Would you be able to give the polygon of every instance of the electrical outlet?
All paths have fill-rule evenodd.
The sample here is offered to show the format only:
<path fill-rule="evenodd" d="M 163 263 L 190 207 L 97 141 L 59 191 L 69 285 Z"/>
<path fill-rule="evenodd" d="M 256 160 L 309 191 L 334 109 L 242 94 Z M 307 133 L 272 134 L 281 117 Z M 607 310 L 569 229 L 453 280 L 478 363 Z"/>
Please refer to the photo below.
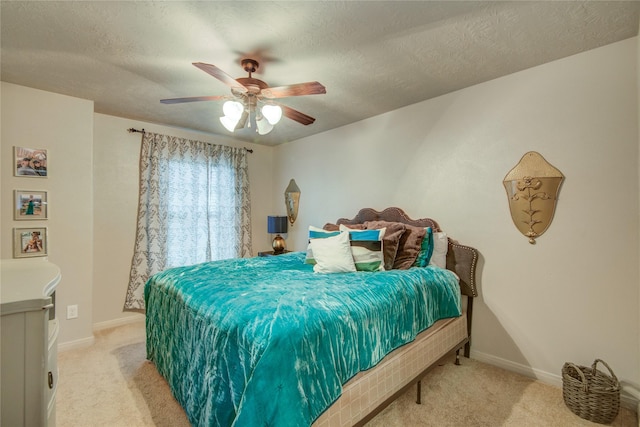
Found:
<path fill-rule="evenodd" d="M 71 305 L 67 306 L 67 319 L 73 319 L 78 317 L 78 305 Z"/>

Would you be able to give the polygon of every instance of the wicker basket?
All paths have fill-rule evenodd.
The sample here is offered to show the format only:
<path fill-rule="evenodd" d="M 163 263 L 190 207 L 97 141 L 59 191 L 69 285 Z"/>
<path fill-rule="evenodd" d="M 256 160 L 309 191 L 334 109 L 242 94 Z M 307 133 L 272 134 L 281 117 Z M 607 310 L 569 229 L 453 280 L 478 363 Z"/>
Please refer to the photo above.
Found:
<path fill-rule="evenodd" d="M 564 401 L 571 411 L 582 418 L 596 423 L 607 424 L 612 422 L 618 414 L 620 405 L 620 385 L 617 378 L 609 366 L 602 360 L 596 358 L 591 367 L 579 366 L 569 362 L 565 363 L 562 369 L 563 385 L 563 395 Z M 610 376 L 596 369 L 597 362 L 601 363 L 609 370 Z"/>

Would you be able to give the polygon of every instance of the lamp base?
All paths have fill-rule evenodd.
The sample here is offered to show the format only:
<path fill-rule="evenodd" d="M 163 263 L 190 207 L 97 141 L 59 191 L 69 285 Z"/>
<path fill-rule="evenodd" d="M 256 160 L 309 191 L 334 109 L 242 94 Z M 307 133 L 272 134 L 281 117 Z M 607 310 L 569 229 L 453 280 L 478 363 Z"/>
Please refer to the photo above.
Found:
<path fill-rule="evenodd" d="M 274 249 L 274 254 L 280 254 L 284 252 L 286 248 L 285 240 L 278 233 L 273 240 L 272 245 L 273 251 Z"/>

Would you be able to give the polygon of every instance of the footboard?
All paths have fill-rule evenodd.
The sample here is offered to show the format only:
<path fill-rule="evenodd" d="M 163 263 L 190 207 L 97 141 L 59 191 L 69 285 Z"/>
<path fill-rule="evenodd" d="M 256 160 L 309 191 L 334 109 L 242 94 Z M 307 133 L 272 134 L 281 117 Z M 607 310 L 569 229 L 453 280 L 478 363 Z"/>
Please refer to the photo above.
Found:
<path fill-rule="evenodd" d="M 441 320 L 419 335 L 416 340 L 392 352 L 376 367 L 361 373 L 345 384 L 341 397 L 317 419 L 313 426 L 320 427 L 341 427 L 363 425 L 420 380 L 432 367 L 437 366 L 438 362 L 460 349 L 467 342 L 466 315 L 457 318 Z"/>

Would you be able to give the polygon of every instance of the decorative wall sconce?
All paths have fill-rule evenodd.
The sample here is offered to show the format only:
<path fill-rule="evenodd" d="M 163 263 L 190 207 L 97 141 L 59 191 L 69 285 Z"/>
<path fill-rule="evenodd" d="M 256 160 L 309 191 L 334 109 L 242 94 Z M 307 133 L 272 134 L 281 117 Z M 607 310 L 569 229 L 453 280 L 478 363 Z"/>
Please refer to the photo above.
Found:
<path fill-rule="evenodd" d="M 284 193 L 287 212 L 290 224 L 293 225 L 297 217 L 298 212 L 299 202 L 301 192 L 294 179 L 291 179 L 289 184 Z"/>
<path fill-rule="evenodd" d="M 535 239 L 544 233 L 552 221 L 556 206 L 558 193 L 564 177 L 562 173 L 546 161 L 539 153 L 531 151 L 525 154 L 516 166 L 508 172 L 503 181 L 507 194 L 511 216 L 515 225 L 522 234 L 529 238 L 529 243 L 536 244 Z"/>

